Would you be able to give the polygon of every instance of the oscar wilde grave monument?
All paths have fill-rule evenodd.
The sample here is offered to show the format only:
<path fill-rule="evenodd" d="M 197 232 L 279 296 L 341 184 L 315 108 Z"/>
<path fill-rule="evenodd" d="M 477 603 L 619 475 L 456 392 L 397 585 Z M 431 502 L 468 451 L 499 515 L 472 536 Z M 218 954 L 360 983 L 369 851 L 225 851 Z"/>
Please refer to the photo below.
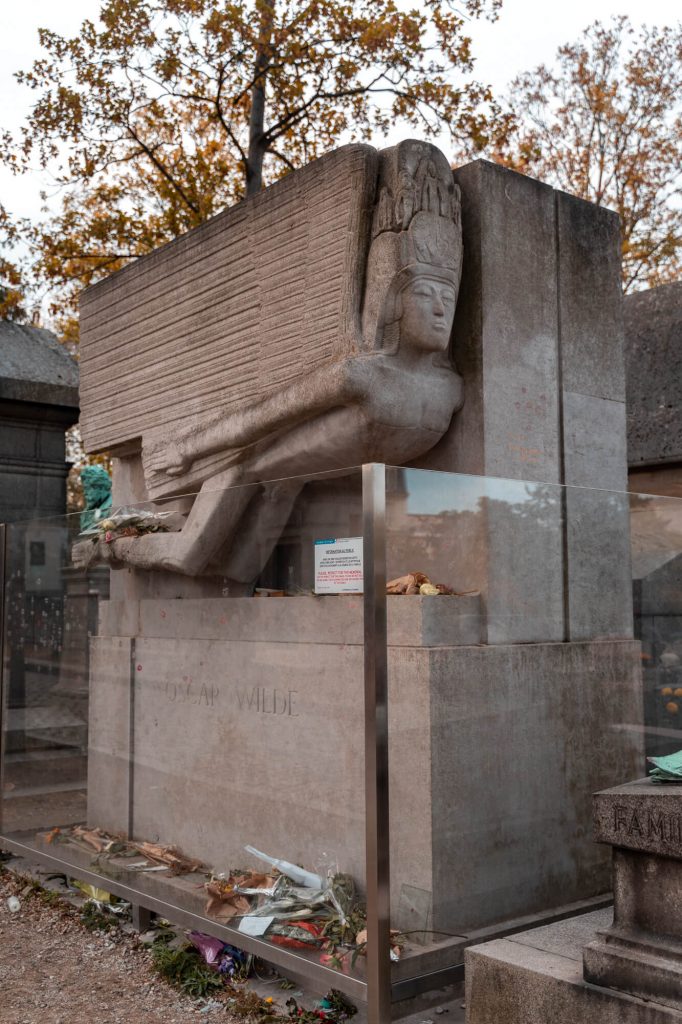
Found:
<path fill-rule="evenodd" d="M 626 464 L 617 217 L 484 161 L 453 171 L 434 146 L 410 140 L 384 152 L 358 144 L 333 152 L 86 291 L 82 300 L 81 423 L 86 450 L 114 454 L 114 505 L 148 501 L 177 513 L 170 532 L 81 545 L 76 558 L 110 561 L 113 583 L 92 648 L 88 812 L 90 824 L 172 843 L 221 871 L 244 862 L 244 843 L 307 866 L 324 849 L 361 883 L 364 874 L 362 608 L 358 596 L 313 596 L 314 541 L 361 533 L 357 477 L 340 471 L 368 462 L 586 488 L 551 492 L 541 526 L 506 515 L 504 502 L 480 502 L 471 532 L 453 535 L 446 516 L 431 516 L 432 535 L 417 542 L 411 505 L 394 485 L 388 549 L 389 576 L 419 568 L 445 578 L 469 596 L 388 598 L 393 901 L 421 892 L 431 928 L 460 933 L 597 895 L 608 888 L 608 859 L 590 841 L 591 793 L 639 773 L 637 730 L 621 729 L 607 751 L 599 742 L 606 729 L 639 721 L 639 653 L 632 639 L 626 508 L 615 497 L 605 507 L 591 488 L 625 489 Z M 254 586 L 287 592 L 279 600 L 253 598 Z"/>

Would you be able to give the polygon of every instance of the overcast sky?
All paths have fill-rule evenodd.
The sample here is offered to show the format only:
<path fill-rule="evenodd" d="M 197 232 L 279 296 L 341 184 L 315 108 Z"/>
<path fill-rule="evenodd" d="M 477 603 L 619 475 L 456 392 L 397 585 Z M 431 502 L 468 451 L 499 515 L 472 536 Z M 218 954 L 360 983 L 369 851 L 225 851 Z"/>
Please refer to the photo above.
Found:
<path fill-rule="evenodd" d="M 477 79 L 491 84 L 496 92 L 500 92 L 515 75 L 542 62 L 551 62 L 557 47 L 563 43 L 573 41 L 587 25 L 597 18 L 604 20 L 615 14 L 628 14 L 636 25 L 645 18 L 648 24 L 672 24 L 679 20 L 679 0 L 649 0 L 645 5 L 635 0 L 572 0 L 565 4 L 550 0 L 505 0 L 497 23 L 472 22 L 470 28 L 473 37 Z M 37 33 L 38 27 L 48 27 L 62 34 L 74 34 L 85 17 L 95 18 L 100 7 L 99 0 L 26 0 L 22 4 L 6 1 L 0 45 L 0 127 L 14 129 L 21 124 L 31 98 L 30 92 L 19 87 L 12 76 L 16 70 L 28 68 L 40 54 Z M 35 172 L 16 179 L 0 168 L 0 200 L 14 215 L 36 216 L 39 210 L 39 191 L 48 184 L 41 174 Z"/>

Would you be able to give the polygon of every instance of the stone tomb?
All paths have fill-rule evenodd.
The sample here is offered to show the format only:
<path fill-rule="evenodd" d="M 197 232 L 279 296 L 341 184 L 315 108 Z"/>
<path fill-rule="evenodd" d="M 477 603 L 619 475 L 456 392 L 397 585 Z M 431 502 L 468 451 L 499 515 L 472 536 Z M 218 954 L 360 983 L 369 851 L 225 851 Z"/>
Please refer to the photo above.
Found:
<path fill-rule="evenodd" d="M 613 846 L 614 918 L 610 927 L 599 931 L 595 940 L 585 947 L 583 957 L 585 979 L 593 984 L 616 989 L 675 1008 L 682 1019 L 682 793 L 676 785 L 655 784 L 646 779 L 600 793 L 595 797 L 595 840 Z"/>
<path fill-rule="evenodd" d="M 453 541 L 447 516 L 420 517 L 420 528 L 434 533 L 414 541 L 416 515 L 394 516 L 389 554 L 393 575 L 423 567 L 396 561 L 423 550 L 444 581 L 458 585 L 456 551 L 469 551 L 465 586 L 477 599 L 398 597 L 389 601 L 393 906 L 425 906 L 422 925 L 457 933 L 594 896 L 608 888 L 608 857 L 589 837 L 592 792 L 639 773 L 640 733 L 641 709 L 639 648 L 633 641 L 627 503 L 596 488 L 624 489 L 626 475 L 624 393 L 617 217 L 482 160 L 452 173 L 444 156 L 426 143 L 408 142 L 380 154 L 367 146 L 345 146 L 86 291 L 83 302 L 81 378 L 86 446 L 114 454 L 114 503 L 166 499 L 176 488 L 187 524 L 201 525 L 195 488 L 228 486 L 241 478 L 226 422 L 256 438 L 254 452 L 293 458 L 276 478 L 336 470 L 361 461 L 385 461 L 454 473 L 490 474 L 549 485 L 541 524 L 491 500 L 480 509 L 472 533 Z M 219 869 L 244 862 L 243 843 L 310 866 L 324 850 L 362 883 L 364 872 L 362 614 L 359 597 L 225 598 L 224 592 L 251 594 L 262 567 L 275 574 L 298 544 L 304 563 L 316 538 L 357 536 L 362 530 L 358 494 L 346 480 L 283 483 L 271 502 L 251 460 L 243 504 L 211 505 L 205 521 L 236 523 L 220 563 L 175 561 L 156 537 L 115 542 L 118 564 L 91 653 L 89 822 L 178 845 Z M 340 396 L 323 388 L 359 365 L 401 370 L 401 388 L 377 386 L 362 401 L 383 400 L 393 428 L 369 433 L 370 448 L 343 447 L 331 418 L 320 435 L 317 414 Z M 433 338 L 415 335 L 408 284 L 424 280 L 451 313 L 462 272 L 451 337 L 433 320 Z M 431 426 L 430 379 L 399 363 L 404 345 L 435 345 L 430 364 L 447 413 Z M 329 448 L 310 457 L 305 442 L 310 421 Z M 193 434 L 210 440 L 186 465 Z M 312 379 L 324 385 L 312 408 L 305 390 Z M 251 434 L 254 406 L 269 413 Z M 234 565 L 248 549 L 250 572 Z M 287 575 L 266 585 L 289 586 Z M 341 398 L 353 407 L 353 388 Z"/>

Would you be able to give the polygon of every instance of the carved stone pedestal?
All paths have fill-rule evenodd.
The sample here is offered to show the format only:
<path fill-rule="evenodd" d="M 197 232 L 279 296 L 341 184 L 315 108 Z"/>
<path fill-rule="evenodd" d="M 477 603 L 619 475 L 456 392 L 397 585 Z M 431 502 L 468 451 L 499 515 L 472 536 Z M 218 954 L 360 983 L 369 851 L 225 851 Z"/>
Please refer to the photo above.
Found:
<path fill-rule="evenodd" d="M 246 844 L 292 861 L 313 865 L 326 850 L 363 886 L 364 877 L 364 808 L 362 783 L 364 736 L 362 597 L 350 596 L 160 600 L 103 602 L 99 633 L 91 647 L 88 812 L 89 824 L 175 845 L 220 871 L 244 863 Z M 481 605 L 479 597 L 414 597 L 388 599 L 392 905 L 401 925 L 459 934 L 604 893 L 609 883 L 608 856 L 590 840 L 591 793 L 636 768 L 640 758 L 639 733 L 620 730 L 616 746 L 598 742 L 609 722 L 634 722 L 639 709 L 639 649 L 633 641 L 481 646 Z M 549 764 L 543 753 L 547 748 L 558 753 Z"/>
<path fill-rule="evenodd" d="M 660 786 L 644 780 L 598 793 L 595 798 L 595 840 L 613 845 L 614 903 L 614 921 L 610 927 L 597 933 L 596 939 L 585 947 L 583 958 L 585 980 L 594 984 L 620 990 L 682 1011 L 682 790 L 674 786 Z"/>

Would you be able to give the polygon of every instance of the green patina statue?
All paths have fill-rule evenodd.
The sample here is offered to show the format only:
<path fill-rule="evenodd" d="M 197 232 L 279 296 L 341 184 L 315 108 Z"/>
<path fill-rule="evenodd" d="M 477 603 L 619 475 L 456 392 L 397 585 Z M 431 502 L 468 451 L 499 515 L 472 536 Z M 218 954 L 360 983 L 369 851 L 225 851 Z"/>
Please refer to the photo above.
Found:
<path fill-rule="evenodd" d="M 85 508 L 80 517 L 81 533 L 94 529 L 98 520 L 102 518 L 112 507 L 112 497 L 111 493 L 112 485 L 110 476 L 104 468 L 98 465 L 85 466 L 81 471 L 80 478 L 82 483 L 85 502 Z"/>

